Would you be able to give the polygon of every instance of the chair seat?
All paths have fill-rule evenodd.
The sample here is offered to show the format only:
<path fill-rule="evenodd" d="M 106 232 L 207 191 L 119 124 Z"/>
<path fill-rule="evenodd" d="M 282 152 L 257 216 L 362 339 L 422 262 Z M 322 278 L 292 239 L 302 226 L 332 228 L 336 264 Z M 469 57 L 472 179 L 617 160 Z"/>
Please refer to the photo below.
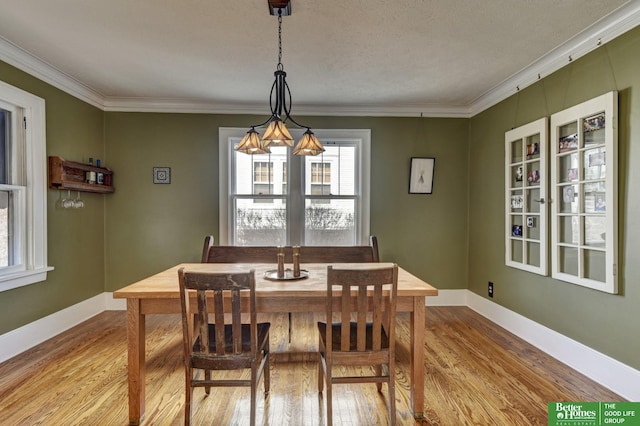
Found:
<path fill-rule="evenodd" d="M 341 323 L 332 323 L 332 350 L 337 352 L 341 350 Z M 372 350 L 373 332 L 373 323 L 366 323 L 366 335 L 365 350 Z M 356 338 L 357 322 L 350 322 L 350 351 L 356 350 L 357 344 Z M 318 322 L 318 330 L 323 343 L 326 347 L 326 328 L 327 324 L 323 322 Z M 381 349 L 389 348 L 389 339 L 383 327 L 381 334 Z"/>
<path fill-rule="evenodd" d="M 241 324 L 242 334 L 242 352 L 251 353 L 250 324 Z M 257 336 L 258 334 L 257 344 L 258 348 L 261 348 L 269 334 L 270 323 L 257 323 Z M 208 324 L 210 340 L 209 343 L 209 352 L 215 355 L 216 349 L 216 339 L 215 324 Z M 232 353 L 232 340 L 231 325 L 227 324 L 225 327 L 225 352 Z M 193 346 L 193 351 L 196 353 L 202 351 L 200 337 L 198 337 Z"/>

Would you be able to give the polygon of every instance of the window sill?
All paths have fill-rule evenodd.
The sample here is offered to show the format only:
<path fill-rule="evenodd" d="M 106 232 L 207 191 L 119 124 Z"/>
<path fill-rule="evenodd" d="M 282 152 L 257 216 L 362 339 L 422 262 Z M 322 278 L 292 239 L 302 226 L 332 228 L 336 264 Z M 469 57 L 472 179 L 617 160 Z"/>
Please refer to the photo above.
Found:
<path fill-rule="evenodd" d="M 17 288 L 44 281 L 47 279 L 47 272 L 53 270 L 55 267 L 48 266 L 46 267 L 13 273 L 0 276 L 0 292 L 1 292 Z"/>

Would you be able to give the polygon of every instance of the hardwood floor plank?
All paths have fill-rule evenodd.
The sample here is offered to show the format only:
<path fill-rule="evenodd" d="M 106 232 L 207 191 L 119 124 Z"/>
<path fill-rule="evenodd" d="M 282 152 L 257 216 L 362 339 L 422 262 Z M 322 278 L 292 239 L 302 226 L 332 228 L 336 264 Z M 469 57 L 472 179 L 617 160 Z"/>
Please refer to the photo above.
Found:
<path fill-rule="evenodd" d="M 623 401 L 620 397 L 516 337 L 466 307 L 428 307 L 425 321 L 425 410 L 423 419 L 415 420 L 410 411 L 409 380 L 409 314 L 400 314 L 398 318 L 396 380 L 397 424 L 450 426 L 471 425 L 546 425 L 548 401 Z M 103 313 L 70 330 L 0 365 L 0 422 L 3 426 L 42 425 L 126 425 L 128 420 L 127 385 L 126 313 L 113 311 Z M 266 397 L 258 396 L 257 421 L 264 425 L 325 425 L 325 400 L 317 391 L 317 314 L 293 314 L 292 319 L 292 343 L 288 341 L 289 325 L 287 313 L 263 317 L 271 323 L 271 393 Z M 149 315 L 147 319 L 146 361 L 146 415 L 141 425 L 182 425 L 184 413 L 184 374 L 182 365 L 181 328 L 179 315 Z M 382 395 L 371 385 L 334 385 L 334 425 L 387 425 L 387 389 L 384 385 Z M 194 392 L 193 425 L 242 425 L 248 423 L 249 388 L 213 388 L 208 398 L 200 388 Z"/>

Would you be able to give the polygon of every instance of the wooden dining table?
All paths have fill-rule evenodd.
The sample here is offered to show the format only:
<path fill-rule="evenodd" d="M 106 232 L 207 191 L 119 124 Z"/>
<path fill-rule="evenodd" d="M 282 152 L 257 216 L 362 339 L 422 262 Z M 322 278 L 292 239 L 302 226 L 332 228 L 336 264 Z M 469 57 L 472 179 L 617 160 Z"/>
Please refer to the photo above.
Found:
<path fill-rule="evenodd" d="M 257 307 L 258 313 L 309 312 L 325 312 L 326 302 L 326 289 L 327 263 L 301 264 L 301 268 L 309 273 L 307 278 L 296 280 L 274 280 L 265 278 L 265 273 L 275 269 L 276 264 L 236 263 L 183 263 L 170 268 L 114 292 L 113 297 L 126 299 L 127 307 L 128 388 L 129 420 L 130 424 L 139 424 L 145 413 L 145 316 L 149 314 L 181 314 L 178 278 L 178 271 L 182 266 L 187 270 L 202 272 L 231 272 L 255 270 Z M 410 312 L 410 359 L 411 379 L 410 383 L 411 405 L 414 417 L 422 418 L 424 410 L 424 338 L 426 296 L 437 296 L 438 290 L 405 270 L 399 267 L 397 302 L 397 312 Z M 369 267 L 373 264 L 341 264 L 341 266 Z"/>

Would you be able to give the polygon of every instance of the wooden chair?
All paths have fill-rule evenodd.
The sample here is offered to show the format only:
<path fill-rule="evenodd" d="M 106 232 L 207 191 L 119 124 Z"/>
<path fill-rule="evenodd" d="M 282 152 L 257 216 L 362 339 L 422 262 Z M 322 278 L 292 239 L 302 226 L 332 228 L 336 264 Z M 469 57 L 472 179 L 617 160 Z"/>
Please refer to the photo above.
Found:
<path fill-rule="evenodd" d="M 378 264 L 381 266 L 367 265 L 357 268 L 343 268 L 338 265 L 328 266 L 327 275 L 327 293 L 326 314 L 327 322 L 333 321 L 334 310 L 341 320 L 328 326 L 326 322 L 318 322 L 319 338 L 319 361 L 318 382 L 319 392 L 323 392 L 323 385 L 326 381 L 327 425 L 332 425 L 332 385 L 348 383 L 376 383 L 379 392 L 382 388 L 382 382 L 388 385 L 389 414 L 390 424 L 395 425 L 396 416 L 395 401 L 395 319 L 398 271 L 396 264 Z M 373 374 L 352 376 L 334 375 L 334 367 L 374 365 Z M 357 302 L 354 305 L 352 298 L 355 294 Z"/>
<path fill-rule="evenodd" d="M 208 396 L 211 386 L 250 386 L 251 390 L 250 424 L 255 425 L 256 409 L 256 394 L 259 381 L 264 371 L 264 390 L 266 395 L 270 388 L 269 355 L 269 323 L 257 323 L 255 287 L 255 270 L 245 273 L 216 273 L 190 272 L 182 268 L 178 271 L 182 312 L 185 377 L 185 425 L 189 425 L 191 420 L 191 404 L 194 387 L 204 387 Z M 237 370 L 239 369 L 251 369 L 251 379 L 238 380 L 224 379 L 217 380 L 211 379 L 211 371 L 216 370 Z M 241 324 L 241 305 L 248 301 L 250 324 Z M 197 310 L 192 311 L 189 290 L 196 290 Z M 230 313 L 230 323 L 225 323 L 225 311 Z M 209 323 L 209 313 L 215 319 L 214 323 Z M 200 379 L 200 370 L 204 370 L 204 378 Z"/>

